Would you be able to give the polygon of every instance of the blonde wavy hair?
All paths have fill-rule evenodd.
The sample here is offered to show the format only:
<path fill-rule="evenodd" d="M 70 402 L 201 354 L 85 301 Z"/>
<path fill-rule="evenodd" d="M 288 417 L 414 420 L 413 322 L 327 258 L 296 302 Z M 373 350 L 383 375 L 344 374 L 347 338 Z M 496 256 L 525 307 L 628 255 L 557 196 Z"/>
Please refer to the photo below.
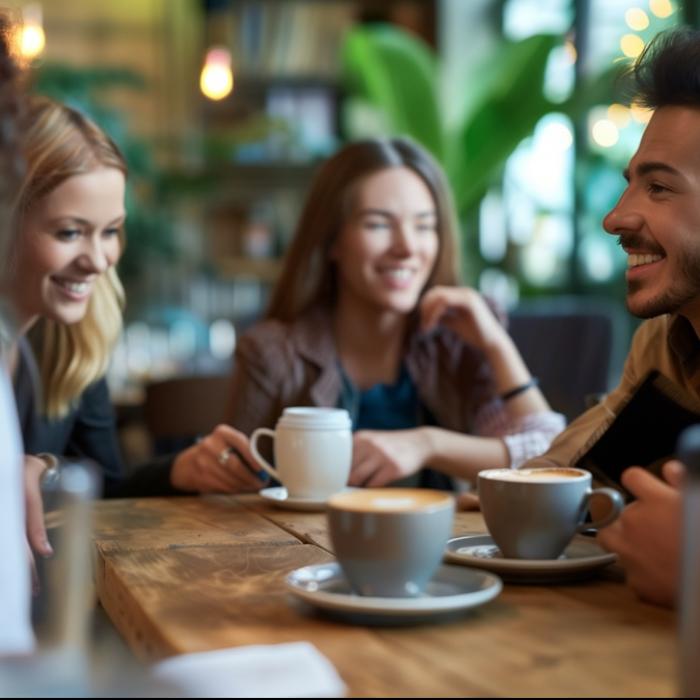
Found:
<path fill-rule="evenodd" d="M 87 387 L 105 374 L 111 353 L 122 329 L 122 312 L 124 304 L 124 291 L 114 266 L 97 279 L 84 319 L 70 326 L 42 317 L 30 334 L 39 366 L 43 389 L 42 409 L 51 418 L 63 417 L 77 401 Z M 127 165 L 116 144 L 92 121 L 78 111 L 44 97 L 33 96 L 28 99 L 23 113 L 22 142 L 26 167 L 14 210 L 14 236 L 19 235 L 24 217 L 35 203 L 71 177 L 88 173 L 99 167 L 115 168 L 127 176 Z M 123 251 L 124 241 L 122 232 L 120 242 Z"/>

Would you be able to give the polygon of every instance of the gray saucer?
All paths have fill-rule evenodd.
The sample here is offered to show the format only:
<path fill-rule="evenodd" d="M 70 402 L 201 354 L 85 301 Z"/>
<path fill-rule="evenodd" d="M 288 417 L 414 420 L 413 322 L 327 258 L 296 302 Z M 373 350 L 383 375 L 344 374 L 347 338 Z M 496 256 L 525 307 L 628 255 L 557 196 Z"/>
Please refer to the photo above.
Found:
<path fill-rule="evenodd" d="M 511 559 L 503 558 L 500 551 L 489 535 L 474 534 L 452 538 L 448 541 L 444 557 L 449 562 L 488 570 L 499 574 L 505 581 L 515 583 L 555 583 L 577 580 L 595 575 L 601 569 L 616 561 L 618 555 L 603 550 L 592 538 L 577 535 L 558 559 L 546 560 Z"/>
<path fill-rule="evenodd" d="M 287 587 L 293 596 L 316 609 L 333 616 L 358 624 L 412 624 L 439 621 L 488 602 L 500 593 L 502 586 L 500 578 L 492 574 L 473 569 L 442 565 L 428 584 L 423 596 L 412 598 L 398 598 L 361 596 L 352 592 L 337 562 L 301 567 L 286 576 Z"/>

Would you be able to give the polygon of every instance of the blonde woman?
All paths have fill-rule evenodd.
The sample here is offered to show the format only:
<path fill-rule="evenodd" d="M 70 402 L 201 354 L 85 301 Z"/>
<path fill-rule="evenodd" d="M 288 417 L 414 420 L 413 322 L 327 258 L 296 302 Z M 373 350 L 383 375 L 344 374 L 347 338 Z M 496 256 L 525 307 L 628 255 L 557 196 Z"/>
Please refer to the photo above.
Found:
<path fill-rule="evenodd" d="M 116 436 L 114 417 L 104 376 L 113 346 L 121 330 L 124 295 L 115 267 L 124 245 L 126 163 L 115 144 L 94 123 L 75 110 L 41 97 L 28 98 L 23 119 L 23 146 L 26 168 L 13 213 L 13 232 L 3 290 L 12 303 L 21 335 L 10 360 L 25 451 L 25 479 L 29 540 L 34 550 L 43 555 L 52 554 L 44 528 L 39 479 L 63 454 L 89 457 L 103 467 L 105 496 L 166 494 L 186 491 L 228 491 L 259 485 L 259 480 L 249 471 L 235 477 L 219 457 L 223 447 L 235 447 L 247 458 L 247 440 L 233 429 L 222 426 L 186 454 L 143 467 L 125 481 Z M 32 356 L 36 357 L 40 382 L 34 380 Z M 35 389 L 38 383 L 43 388 L 40 396 Z"/>
<path fill-rule="evenodd" d="M 229 422 L 248 434 L 257 426 L 272 426 L 286 405 L 339 406 L 350 411 L 355 431 L 351 485 L 376 486 L 395 483 L 452 488 L 454 479 L 473 480 L 481 468 L 515 466 L 546 449 L 552 437 L 564 427 L 563 418 L 550 410 L 508 334 L 476 290 L 457 287 L 456 223 L 449 190 L 440 168 L 424 150 L 411 141 L 396 138 L 367 140 L 347 145 L 321 167 L 310 190 L 279 281 L 274 290 L 266 319 L 241 338 L 237 350 Z"/>

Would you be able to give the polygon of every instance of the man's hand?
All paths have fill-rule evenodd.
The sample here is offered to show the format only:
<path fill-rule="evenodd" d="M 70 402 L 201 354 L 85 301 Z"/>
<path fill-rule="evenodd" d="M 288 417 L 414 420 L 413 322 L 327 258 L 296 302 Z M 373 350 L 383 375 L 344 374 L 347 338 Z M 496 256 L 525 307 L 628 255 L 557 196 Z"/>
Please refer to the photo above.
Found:
<path fill-rule="evenodd" d="M 265 472 L 259 473 L 257 464 L 250 450 L 248 438 L 242 433 L 227 425 L 222 424 L 195 445 L 181 452 L 174 461 L 170 479 L 174 487 L 184 491 L 231 493 L 258 491 L 268 480 Z"/>
<path fill-rule="evenodd" d="M 628 468 L 622 475 L 622 484 L 638 499 L 625 508 L 621 516 L 609 526 L 599 531 L 598 540 L 604 548 L 617 553 L 626 572 L 628 583 L 643 600 L 672 608 L 676 604 L 679 580 L 682 497 L 679 489 L 683 478 L 684 469 L 680 462 L 672 461 L 665 464 L 663 470 L 664 482 L 639 467 Z"/>

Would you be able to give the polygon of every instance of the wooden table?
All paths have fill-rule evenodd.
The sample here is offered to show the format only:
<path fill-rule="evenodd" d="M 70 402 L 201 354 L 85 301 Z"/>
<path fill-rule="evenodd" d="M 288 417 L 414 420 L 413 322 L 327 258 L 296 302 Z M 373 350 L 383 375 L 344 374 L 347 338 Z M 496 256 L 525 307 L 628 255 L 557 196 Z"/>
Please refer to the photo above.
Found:
<path fill-rule="evenodd" d="M 410 627 L 360 627 L 306 614 L 290 601 L 284 582 L 285 574 L 296 567 L 332 560 L 324 514 L 284 511 L 260 502 L 257 496 L 239 498 L 216 496 L 200 498 L 147 499 L 103 501 L 96 505 L 97 594 L 113 622 L 139 658 L 150 661 L 175 654 L 242 645 L 309 640 L 333 662 L 352 696 L 672 696 L 676 691 L 675 619 L 671 612 L 639 602 L 622 581 L 618 567 L 611 567 L 597 579 L 557 586 L 506 585 L 498 599 L 448 623 Z M 455 534 L 485 530 L 479 513 L 458 513 L 455 524 Z"/>

